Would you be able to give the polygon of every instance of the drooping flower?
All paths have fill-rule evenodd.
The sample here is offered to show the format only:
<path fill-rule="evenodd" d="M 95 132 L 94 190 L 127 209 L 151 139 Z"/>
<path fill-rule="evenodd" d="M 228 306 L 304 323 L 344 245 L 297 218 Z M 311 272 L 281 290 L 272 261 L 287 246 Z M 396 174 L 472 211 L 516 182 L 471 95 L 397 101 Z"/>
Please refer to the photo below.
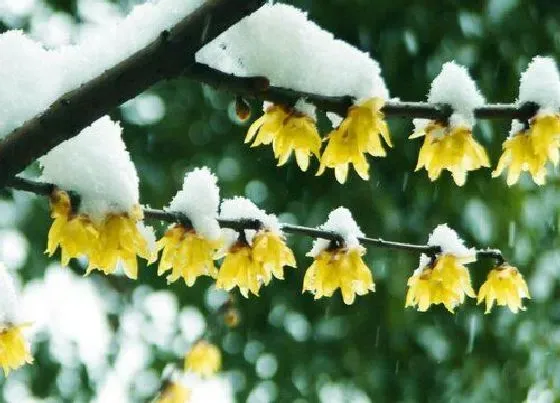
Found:
<path fill-rule="evenodd" d="M 375 287 L 371 272 L 361 259 L 366 250 L 362 248 L 345 249 L 347 248 L 336 248 L 332 250 L 326 250 L 322 252 L 317 256 L 311 266 L 307 270 L 304 278 L 303 291 L 309 291 L 313 293 L 316 300 L 322 297 L 331 297 L 337 289 L 340 289 L 345 304 L 353 304 L 356 295 L 364 295 L 370 292 L 375 292 Z"/>
<path fill-rule="evenodd" d="M 509 136 L 503 145 L 503 153 L 492 176 L 497 178 L 506 168 L 508 169 L 507 182 L 509 186 L 517 183 L 521 172 L 528 171 L 537 185 L 544 185 L 547 171 L 546 166 L 549 161 L 557 167 L 560 157 L 560 76 L 555 61 L 551 58 L 535 57 L 521 77 L 518 102 L 519 106 L 531 104 L 535 106 L 535 115 L 524 124 L 517 120 L 513 120 Z"/>
<path fill-rule="evenodd" d="M 22 366 L 27 363 L 32 363 L 33 361 L 29 347 L 21 331 L 23 325 L 17 326 L 12 325 L 4 328 L 0 328 L 0 365 L 1 365 L 5 375 L 7 376 L 11 370 L 14 370 Z"/>
<path fill-rule="evenodd" d="M 88 273 L 95 269 L 100 270 L 107 274 L 115 271 L 118 265 L 122 265 L 127 275 L 132 278 L 137 278 L 137 255 L 150 261 L 156 258 L 154 231 L 142 223 L 143 213 L 139 203 L 138 176 L 121 136 L 122 129 L 118 123 L 105 116 L 83 130 L 76 136 L 60 144 L 40 159 L 43 170 L 42 179 L 53 184 L 66 191 L 75 193 L 79 198 L 79 205 L 72 206 L 68 195 L 60 191 L 54 191 L 51 202 L 52 214 L 54 221 L 50 231 L 47 252 L 52 255 L 57 247 L 61 248 L 63 266 L 72 258 L 84 256 L 89 260 Z"/>
<path fill-rule="evenodd" d="M 313 257 L 314 261 L 305 274 L 302 292 L 309 291 L 313 293 L 315 299 L 332 296 L 336 290 L 340 288 L 345 304 L 353 304 L 356 295 L 364 295 L 375 290 L 375 286 L 371 272 L 362 260 L 365 250 L 359 243 L 358 238 L 363 235 L 348 209 L 341 207 L 329 213 L 329 218 L 320 228 L 340 235 L 342 241 L 338 243 L 318 238 L 314 243 L 313 248 L 307 255 Z"/>
<path fill-rule="evenodd" d="M 426 311 L 430 305 L 443 304 L 449 312 L 453 313 L 456 306 L 462 304 L 466 296 L 474 298 L 475 294 L 472 288 L 469 271 L 464 265 L 465 261 L 456 257 L 456 256 L 443 254 L 435 259 L 432 264 L 419 268 L 409 279 L 407 283 L 409 289 L 407 293 L 405 307 L 418 307 L 418 311 Z"/>
<path fill-rule="evenodd" d="M 66 192 L 56 189 L 51 198 L 51 215 L 54 220 L 48 235 L 47 253 L 52 256 L 59 246 L 61 250 L 61 264 L 66 266 L 71 258 L 88 257 L 89 263 L 87 270 L 88 275 L 94 269 L 100 270 L 107 274 L 113 273 L 116 269 L 119 262 L 123 264 L 126 274 L 131 278 L 137 278 L 137 264 L 136 255 L 150 261 L 154 260 L 154 253 L 149 247 L 148 242 L 137 226 L 143 215 L 139 205 L 129 213 L 117 214 L 110 214 L 99 222 L 95 222 L 86 214 L 73 213 L 69 196 Z"/>
<path fill-rule="evenodd" d="M 475 293 L 471 285 L 471 281 L 469 272 L 465 265 L 475 260 L 475 251 L 464 246 L 462 241 L 453 230 L 445 224 L 437 226 L 429 238 L 427 245 L 440 248 L 440 252 L 431 257 L 421 254 L 419 266 L 407 282 L 408 288 L 405 307 L 417 307 L 418 311 L 424 312 L 432 305 L 443 304 L 447 310 L 453 313 L 456 306 L 462 304 L 467 296 L 474 298 Z"/>
<path fill-rule="evenodd" d="M 348 114 L 341 124 L 328 135 L 328 143 L 321 157 L 319 170 L 316 175 L 322 175 L 326 168 L 333 168 L 338 182 L 342 183 L 346 182 L 350 163 L 363 180 L 369 179 L 369 164 L 366 158 L 366 154 L 378 157 L 386 156 L 386 152 L 381 140 L 381 137 L 390 148 L 392 146 L 388 128 L 381 110 L 385 103 L 381 98 L 373 97 L 349 108 Z"/>
<path fill-rule="evenodd" d="M 0 364 L 6 376 L 13 370 L 33 361 L 29 345 L 21 330 L 29 324 L 20 322 L 17 312 L 18 308 L 18 303 L 13 281 L 3 264 L 0 263 Z"/>
<path fill-rule="evenodd" d="M 417 164 L 415 171 L 425 168 L 431 181 L 435 181 L 444 169 L 450 171 L 456 184 L 460 186 L 465 184 L 467 172 L 490 166 L 488 155 L 482 146 L 474 139 L 471 129 L 464 127 L 460 127 L 453 129 L 447 128 L 436 122 L 432 122 L 422 130 L 415 133 L 410 138 L 425 136 L 424 143 L 420 150 Z"/>
<path fill-rule="evenodd" d="M 206 166 L 185 174 L 183 188 L 176 194 L 167 210 L 184 214 L 191 223 L 191 228 L 181 224 L 175 224 L 168 229 L 163 238 L 157 242 L 158 250 L 163 250 L 158 269 L 158 275 L 162 275 L 171 269 L 171 273 L 167 278 L 168 282 L 172 282 L 182 277 L 188 286 L 194 285 L 196 279 L 200 276 L 205 275 L 216 278 L 218 272 L 214 264 L 214 259 L 217 248 L 221 245 L 220 230 L 217 220 L 219 201 L 219 189 L 217 185 L 217 179 Z"/>
<path fill-rule="evenodd" d="M 183 385 L 179 382 L 175 381 L 168 381 L 167 383 L 156 400 L 156 403 L 190 403 L 191 393 L 190 389 Z"/>
<path fill-rule="evenodd" d="M 204 377 L 208 377 L 219 371 L 221 367 L 221 352 L 216 346 L 204 340 L 197 341 L 185 357 L 184 367 L 185 371 L 190 371 Z"/>
<path fill-rule="evenodd" d="M 465 68 L 453 62 L 443 64 L 442 70 L 432 83 L 427 102 L 447 105 L 451 110 L 451 114 L 446 121 L 419 119 L 414 119 L 415 131 L 409 138 L 426 137 L 419 153 L 418 161 L 415 171 L 425 168 L 431 181 L 436 180 L 444 170 L 450 171 L 456 184 L 462 186 L 466 180 L 467 173 L 490 165 L 489 159 L 485 150 L 473 137 L 472 130 L 475 122 L 474 115 L 474 109 L 484 104 L 484 99 L 478 90 L 474 82 Z"/>
<path fill-rule="evenodd" d="M 533 140 L 531 136 L 532 129 L 524 130 L 521 127 L 518 132 L 513 133 L 503 144 L 503 153 L 499 160 L 496 170 L 492 172 L 492 177 L 499 177 L 505 169 L 508 168 L 507 183 L 510 186 L 517 183 L 522 171 L 528 171 L 531 175 L 535 183 L 541 185 L 545 183 L 547 155 L 543 158 L 536 154 L 533 145 Z M 516 121 L 512 125 L 512 129 L 521 125 Z"/>
<path fill-rule="evenodd" d="M 255 121 L 250 127 L 246 136 L 245 143 L 253 142 L 251 146 L 268 145 L 272 143 L 275 157 L 278 161 L 278 166 L 284 165 L 293 152 L 298 165 L 302 171 L 306 171 L 309 165 L 310 156 L 315 155 L 318 159 L 320 154 L 321 140 L 316 127 L 315 114 L 315 107 L 300 100 L 292 109 L 279 105 L 270 105 L 265 107 L 265 114 Z"/>
<path fill-rule="evenodd" d="M 157 258 L 155 247 L 151 247 L 139 226 L 143 217 L 143 212 L 138 204 L 131 212 L 119 214 L 109 214 L 98 226 L 99 235 L 97 247 L 89 257 L 89 264 L 87 270 L 87 275 L 93 270 L 99 270 L 107 274 L 112 274 L 121 263 L 127 276 L 132 279 L 136 279 L 138 271 L 137 256 L 141 257 L 151 263 Z"/>
<path fill-rule="evenodd" d="M 213 259 L 216 250 L 219 246 L 219 242 L 212 242 L 199 235 L 193 230 L 185 228 L 181 225 L 177 224 L 168 229 L 162 239 L 157 242 L 158 249 L 163 251 L 158 268 L 158 275 L 161 275 L 171 269 L 171 273 L 167 278 L 169 283 L 173 282 L 182 277 L 188 286 L 193 286 L 198 277 L 204 275 L 216 278 L 218 272 L 214 264 Z"/>
<path fill-rule="evenodd" d="M 66 192 L 59 190 L 55 190 L 50 197 L 51 215 L 53 222 L 49 231 L 47 249 L 46 251 L 51 257 L 60 246 L 61 252 L 61 264 L 66 267 L 71 259 L 91 255 L 93 251 L 98 249 L 99 231 L 92 221 L 86 215 L 73 213 L 70 198 Z"/>
<path fill-rule="evenodd" d="M 489 313 L 495 302 L 499 306 L 508 306 L 512 313 L 516 313 L 520 310 L 525 310 L 521 303 L 523 298 L 530 298 L 528 287 L 523 277 L 516 268 L 507 264 L 504 264 L 491 270 L 487 279 L 481 287 L 479 291 L 478 300 L 478 305 L 484 301 L 486 304 L 486 309 L 485 313 Z"/>
<path fill-rule="evenodd" d="M 283 279 L 283 266 L 295 267 L 295 258 L 292 251 L 287 247 L 276 217 L 265 213 L 248 200 L 243 198 L 236 198 L 223 201 L 221 211 L 221 217 L 227 219 L 237 219 L 256 220 L 261 223 L 262 228 L 258 230 L 245 230 L 240 233 L 227 229 L 223 230 L 225 235 L 226 243 L 224 247 L 225 256 L 219 271 L 216 286 L 228 291 L 237 286 L 243 296 L 248 297 L 249 292 L 258 295 L 261 286 L 269 284 L 273 277 Z"/>

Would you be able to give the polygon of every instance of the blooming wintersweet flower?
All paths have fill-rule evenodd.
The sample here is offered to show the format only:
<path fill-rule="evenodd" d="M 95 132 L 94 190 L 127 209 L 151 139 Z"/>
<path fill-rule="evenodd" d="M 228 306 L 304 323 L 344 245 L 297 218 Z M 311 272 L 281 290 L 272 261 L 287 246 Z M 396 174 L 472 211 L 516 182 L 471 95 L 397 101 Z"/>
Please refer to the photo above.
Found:
<path fill-rule="evenodd" d="M 250 127 L 245 139 L 245 143 L 253 142 L 251 146 L 265 145 L 272 144 L 275 157 L 278 161 L 278 166 L 284 165 L 292 153 L 294 153 L 298 165 L 302 171 L 306 171 L 309 165 L 310 156 L 314 155 L 319 159 L 321 143 L 321 139 L 316 127 L 316 123 L 314 118 L 293 108 L 289 109 L 283 106 L 277 105 L 271 105 L 265 109 L 265 114 L 255 121 Z"/>
<path fill-rule="evenodd" d="M 443 304 L 448 311 L 453 313 L 456 306 L 464 302 L 466 296 L 474 298 L 475 293 L 471 285 L 469 270 L 463 265 L 473 260 L 458 257 L 448 254 L 442 254 L 434 259 L 430 259 L 423 255 L 420 266 L 409 279 L 407 284 L 409 288 L 406 297 L 405 307 L 417 307 L 418 311 L 424 312 L 432 305 Z"/>
<path fill-rule="evenodd" d="M 1 365 L 6 377 L 12 369 L 13 371 L 27 363 L 32 363 L 33 361 L 28 344 L 23 335 L 21 330 L 25 325 L 7 325 L 0 327 L 0 367 Z"/>
<path fill-rule="evenodd" d="M 536 116 L 529 121 L 529 126 L 526 130 L 519 122 L 515 121 L 512 124 L 512 131 L 509 138 L 503 144 L 503 153 L 499 160 L 497 168 L 492 174 L 493 178 L 499 176 L 508 167 L 507 184 L 510 186 L 517 182 L 522 171 L 528 171 L 537 185 L 544 185 L 547 171 L 546 164 L 550 161 L 554 166 L 558 165 L 559 159 L 560 137 L 560 114 L 546 114 Z"/>
<path fill-rule="evenodd" d="M 273 277 L 283 279 L 283 266 L 295 267 L 295 259 L 292 251 L 286 246 L 285 242 L 279 235 L 269 231 L 260 231 L 255 235 L 251 245 L 243 240 L 238 241 L 230 247 L 223 261 L 219 271 L 216 286 L 228 291 L 237 286 L 244 297 L 248 297 L 249 292 L 258 296 L 261 285 L 268 285 Z"/>
<path fill-rule="evenodd" d="M 485 313 L 489 313 L 495 302 L 499 306 L 507 306 L 514 313 L 525 309 L 522 305 L 522 298 L 530 298 L 528 287 L 523 277 L 516 268 L 506 264 L 504 264 L 491 270 L 486 281 L 480 288 L 478 298 L 478 304 L 486 301 L 486 309 Z"/>
<path fill-rule="evenodd" d="M 197 341 L 190 351 L 186 354 L 184 366 L 185 371 L 190 371 L 204 377 L 208 377 L 219 371 L 221 367 L 221 354 L 219 349 L 214 345 L 204 340 Z"/>
<path fill-rule="evenodd" d="M 381 136 L 388 146 L 392 147 L 388 128 L 381 110 L 385 101 L 375 96 L 349 108 L 348 114 L 341 124 L 328 135 L 328 143 L 320 159 L 320 165 L 317 175 L 323 174 L 326 168 L 333 168 L 338 182 L 343 184 L 346 180 L 351 163 L 361 178 L 365 180 L 369 179 L 369 166 L 365 154 L 380 157 L 386 156 L 386 152 L 381 140 Z"/>
<path fill-rule="evenodd" d="M 260 231 L 254 238 L 252 244 L 252 254 L 254 261 L 261 265 L 265 276 L 264 279 L 266 285 L 271 280 L 273 276 L 279 279 L 284 279 L 284 275 L 283 270 L 285 266 L 295 267 L 296 263 L 294 255 L 290 248 L 285 244 L 285 240 L 279 235 L 270 231 Z"/>
<path fill-rule="evenodd" d="M 98 225 L 99 237 L 97 245 L 97 249 L 93 251 L 89 257 L 89 265 L 87 269 L 87 274 L 96 269 L 102 271 L 106 274 L 112 274 L 116 269 L 118 264 L 121 263 L 127 276 L 132 279 L 136 279 L 138 270 L 137 256 L 144 258 L 150 263 L 154 261 L 157 256 L 156 251 L 150 248 L 148 242 L 141 232 L 138 226 L 139 222 L 143 219 L 143 212 L 138 204 L 130 212 L 118 214 L 111 213 Z"/>
<path fill-rule="evenodd" d="M 61 265 L 67 266 L 71 258 L 77 258 L 83 255 L 90 255 L 97 247 L 99 232 L 95 225 L 86 215 L 73 213 L 70 198 L 67 192 L 59 190 L 55 190 L 50 197 L 51 215 L 53 222 L 49 231 L 48 238 L 48 242 L 46 251 L 51 257 L 60 246 L 61 252 Z"/>
<path fill-rule="evenodd" d="M 304 279 L 303 288 L 303 292 L 308 291 L 313 292 L 315 300 L 324 297 L 331 297 L 337 289 L 340 289 L 344 303 L 349 305 L 353 303 L 356 295 L 364 295 L 375 290 L 375 286 L 371 272 L 363 262 L 362 257 L 365 253 L 365 249 L 361 247 L 351 248 L 335 248 L 331 250 L 327 249 L 319 253 L 315 258 L 313 263 L 307 270 Z"/>
<path fill-rule="evenodd" d="M 188 403 L 191 397 L 191 393 L 190 389 L 183 385 L 179 382 L 175 381 L 169 381 L 164 387 L 159 396 L 156 400 L 156 403 Z"/>
<path fill-rule="evenodd" d="M 417 164 L 415 171 L 425 168 L 431 181 L 436 180 L 444 169 L 450 171 L 456 184 L 460 186 L 465 184 L 467 172 L 490 166 L 488 155 L 484 149 L 474 138 L 472 134 L 472 130 L 466 126 L 460 126 L 451 128 L 434 121 L 432 121 L 409 137 L 414 138 L 425 136 L 425 140 L 420 150 Z"/>
<path fill-rule="evenodd" d="M 52 256 L 59 246 L 61 250 L 61 264 L 64 266 L 68 265 L 70 259 L 85 256 L 89 259 L 87 274 L 96 269 L 100 270 L 107 274 L 114 273 L 119 262 L 123 264 L 126 274 L 131 278 L 137 278 L 137 255 L 149 261 L 155 260 L 155 254 L 150 249 L 147 241 L 140 231 L 137 224 L 143 217 L 143 213 L 139 205 L 135 206 L 131 212 L 118 214 L 112 212 L 100 221 L 95 221 L 85 214 L 78 214 L 73 212 L 69 195 L 64 191 L 56 190 L 51 197 L 51 214 L 53 221 L 48 237 L 47 253 Z"/>
<path fill-rule="evenodd" d="M 182 277 L 188 287 L 193 286 L 197 277 L 205 275 L 216 279 L 218 272 L 213 261 L 216 250 L 220 246 L 220 241 L 211 241 L 196 233 L 193 229 L 189 229 L 181 225 L 177 224 L 168 229 L 163 238 L 157 242 L 157 248 L 163 251 L 158 268 L 158 275 L 161 275 L 170 270 L 171 274 L 167 277 L 168 283 L 173 282 Z"/>

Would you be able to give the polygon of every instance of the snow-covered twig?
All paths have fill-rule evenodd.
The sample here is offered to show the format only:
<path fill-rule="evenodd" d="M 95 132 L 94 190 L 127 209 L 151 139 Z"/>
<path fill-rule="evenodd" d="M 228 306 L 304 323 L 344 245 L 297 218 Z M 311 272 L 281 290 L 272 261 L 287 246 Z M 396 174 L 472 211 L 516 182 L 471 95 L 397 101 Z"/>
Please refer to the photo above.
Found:
<path fill-rule="evenodd" d="M 401 242 L 389 241 L 380 238 L 358 237 L 357 239 L 361 244 L 374 247 L 395 250 L 403 250 L 418 253 L 424 253 L 431 257 L 441 252 L 441 248 L 436 246 L 413 244 Z M 342 243 L 343 241 L 340 234 L 325 230 L 314 228 L 281 223 L 280 228 L 283 232 L 287 233 L 303 235 L 315 238 L 319 238 L 328 240 L 334 243 Z M 20 177 L 16 177 L 10 181 L 8 186 L 14 189 L 25 191 L 48 196 L 56 188 L 54 185 Z M 179 223 L 192 228 L 192 223 L 184 214 L 175 212 L 149 208 L 143 208 L 144 218 L 158 220 L 173 223 Z M 263 224 L 257 220 L 243 219 L 235 220 L 219 218 L 218 222 L 222 228 L 227 228 L 239 231 L 250 229 L 259 230 Z M 496 260 L 498 265 L 502 264 L 505 260 L 500 249 L 487 249 L 477 249 L 476 254 L 477 258 L 490 258 Z"/>
<path fill-rule="evenodd" d="M 65 94 L 57 100 L 44 112 L 30 120 L 7 136 L 0 144 L 0 187 L 4 186 L 10 178 L 22 170 L 29 164 L 65 140 L 77 135 L 81 130 L 114 108 L 145 90 L 160 80 L 177 77 L 186 69 L 194 64 L 194 55 L 199 49 L 247 15 L 256 10 L 263 4 L 265 0 L 208 0 L 196 10 L 188 15 L 170 30 L 162 32 L 158 38 L 144 48 L 85 84 Z"/>
<path fill-rule="evenodd" d="M 349 96 L 326 96 L 285 88 L 270 86 L 267 78 L 262 76 L 252 77 L 239 77 L 214 69 L 203 64 L 197 63 L 184 73 L 186 77 L 209 85 L 217 89 L 226 91 L 249 98 L 272 102 L 278 104 L 293 105 L 300 99 L 304 99 L 308 102 L 313 104 L 320 110 L 337 113 L 338 115 L 345 116 L 349 107 L 354 104 L 354 99 Z M 382 109 L 384 114 L 391 117 L 420 118 L 444 121 L 451 115 L 452 111 L 449 106 L 425 102 L 387 101 Z M 531 103 L 527 103 L 520 106 L 514 103 L 506 104 L 498 103 L 496 104 L 487 104 L 475 109 L 475 117 L 482 119 L 518 119 L 524 121 L 528 120 L 535 114 L 537 107 Z"/>

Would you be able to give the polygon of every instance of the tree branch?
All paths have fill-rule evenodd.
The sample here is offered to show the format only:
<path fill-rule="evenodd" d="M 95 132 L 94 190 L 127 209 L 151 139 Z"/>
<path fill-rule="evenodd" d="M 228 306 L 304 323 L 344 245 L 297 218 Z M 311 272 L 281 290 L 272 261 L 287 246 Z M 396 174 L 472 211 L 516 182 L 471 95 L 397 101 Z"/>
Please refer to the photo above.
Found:
<path fill-rule="evenodd" d="M 422 245 L 391 241 L 384 240 L 380 238 L 358 237 L 360 243 L 368 246 L 393 250 L 402 250 L 417 253 L 424 253 L 430 256 L 434 256 L 441 252 L 441 248 L 437 246 Z M 319 238 L 328 240 L 342 244 L 343 240 L 340 234 L 333 232 L 320 229 L 281 223 L 280 227 L 283 232 L 293 234 L 303 235 L 315 238 Z M 41 182 L 17 176 L 8 182 L 8 186 L 16 190 L 20 190 L 48 196 L 57 188 L 54 184 Z M 150 208 L 143 208 L 145 218 L 180 224 L 192 229 L 192 224 L 188 217 L 182 213 Z M 258 220 L 248 219 L 233 220 L 220 218 L 218 220 L 220 227 L 232 229 L 237 231 L 250 230 L 260 230 L 264 225 Z M 490 258 L 496 260 L 498 266 L 502 264 L 506 261 L 499 249 L 480 249 L 475 251 L 478 258 Z"/>
<path fill-rule="evenodd" d="M 279 104 L 294 105 L 301 97 L 312 103 L 320 110 L 335 112 L 341 116 L 345 116 L 349 107 L 353 105 L 354 99 L 350 96 L 325 96 L 286 88 L 270 86 L 268 78 L 262 76 L 250 77 L 238 77 L 212 68 L 203 64 L 197 63 L 184 72 L 185 77 L 207 84 L 217 89 L 226 91 L 249 98 L 268 101 Z M 452 111 L 447 105 L 434 104 L 425 102 L 415 102 L 387 101 L 382 110 L 385 115 L 390 117 L 421 118 L 444 121 L 449 117 Z M 528 120 L 536 114 L 538 107 L 533 104 L 488 104 L 475 109 L 475 117 L 482 119 L 518 119 L 522 121 Z"/>
<path fill-rule="evenodd" d="M 163 32 L 159 37 L 143 49 L 78 88 L 63 95 L 41 114 L 30 120 L 7 136 L 0 144 L 0 188 L 4 187 L 8 180 L 32 162 L 65 140 L 77 135 L 79 131 L 114 108 L 148 88 L 160 80 L 179 76 L 185 69 L 194 64 L 194 55 L 203 46 L 263 4 L 265 0 L 207 0 L 204 4 L 168 31 Z"/>

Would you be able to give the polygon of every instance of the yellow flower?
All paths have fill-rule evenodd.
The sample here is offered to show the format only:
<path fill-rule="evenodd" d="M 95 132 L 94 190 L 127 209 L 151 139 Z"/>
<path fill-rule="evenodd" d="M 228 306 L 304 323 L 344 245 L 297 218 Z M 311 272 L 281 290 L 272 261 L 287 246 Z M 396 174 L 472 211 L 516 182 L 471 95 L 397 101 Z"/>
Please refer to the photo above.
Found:
<path fill-rule="evenodd" d="M 208 377 L 219 371 L 221 367 L 221 354 L 219 349 L 214 345 L 204 340 L 200 340 L 194 344 L 190 352 L 186 354 L 184 366 L 185 371 L 191 371 L 201 376 Z"/>
<path fill-rule="evenodd" d="M 89 257 L 89 265 L 87 269 L 87 274 L 96 269 L 102 271 L 106 274 L 111 274 L 116 270 L 117 264 L 120 261 L 124 268 L 126 274 L 129 278 L 136 279 L 138 270 L 137 261 L 137 255 L 153 263 L 157 255 L 156 251 L 151 251 L 147 241 L 138 229 L 137 224 L 143 217 L 143 212 L 138 204 L 131 212 L 120 214 L 109 214 L 99 226 L 99 239 L 97 244 L 97 248 Z"/>
<path fill-rule="evenodd" d="M 313 263 L 306 272 L 303 285 L 303 292 L 308 291 L 313 293 L 315 299 L 332 296 L 335 290 L 340 288 L 343 299 L 345 304 L 352 304 L 355 299 L 355 295 L 364 295 L 371 291 L 374 292 L 375 288 L 371 272 L 361 259 L 365 251 L 362 247 L 349 249 L 341 248 L 324 250 L 317 255 Z"/>
<path fill-rule="evenodd" d="M 381 157 L 387 155 L 381 141 L 382 136 L 388 146 L 392 147 L 389 131 L 381 109 L 385 102 L 379 98 L 371 98 L 355 106 L 350 107 L 347 116 L 338 127 L 331 132 L 328 137 L 328 144 L 321 157 L 319 170 L 316 175 L 324 174 L 325 168 L 333 168 L 338 182 L 342 184 L 346 181 L 350 164 L 352 164 L 357 173 L 365 180 L 369 179 L 369 165 L 364 154 Z"/>
<path fill-rule="evenodd" d="M 526 282 L 516 268 L 506 264 L 504 264 L 490 271 L 487 279 L 480 289 L 478 297 L 478 305 L 486 300 L 486 309 L 485 313 L 489 313 L 495 300 L 498 306 L 508 306 L 513 313 L 526 309 L 522 305 L 522 298 L 530 298 L 529 291 Z"/>
<path fill-rule="evenodd" d="M 447 310 L 453 313 L 456 306 L 464 302 L 465 296 L 474 298 L 475 294 L 472 288 L 469 271 L 463 264 L 472 261 L 469 259 L 461 259 L 449 254 L 443 254 L 435 259 L 435 262 L 421 269 L 417 270 L 409 279 L 407 284 L 409 288 L 407 293 L 405 307 L 417 307 L 418 311 L 424 312 L 432 305 L 443 304 Z"/>
<path fill-rule="evenodd" d="M 187 229 L 180 225 L 175 225 L 167 231 L 162 239 L 157 242 L 158 250 L 163 250 L 158 269 L 158 275 L 161 275 L 170 270 L 172 270 L 171 274 L 167 277 L 168 283 L 174 282 L 181 276 L 189 287 L 193 285 L 198 277 L 204 275 L 210 276 L 216 279 L 218 271 L 214 265 L 213 259 L 216 249 L 219 245 L 219 241 L 210 241 L 201 236 L 191 229 Z"/>
<path fill-rule="evenodd" d="M 90 255 L 96 248 L 99 236 L 99 232 L 91 220 L 86 215 L 77 215 L 73 214 L 69 195 L 65 191 L 56 190 L 52 195 L 50 200 L 51 208 L 51 216 L 53 220 L 48 236 L 47 252 L 51 257 L 59 246 L 61 250 L 61 265 L 67 266 L 71 258 L 77 258 L 83 255 Z"/>
<path fill-rule="evenodd" d="M 115 272 L 117 261 L 121 261 L 128 276 L 133 279 L 137 277 L 137 255 L 151 262 L 157 257 L 155 252 L 150 250 L 147 242 L 138 229 L 137 224 L 143 217 L 143 213 L 139 205 L 135 206 L 130 213 L 116 214 L 110 214 L 100 222 L 94 222 L 85 214 L 73 214 L 70 198 L 65 191 L 56 190 L 51 197 L 51 216 L 54 220 L 49 232 L 48 239 L 47 252 L 51 257 L 59 246 L 61 250 L 61 264 L 66 266 L 71 258 L 87 256 L 89 260 L 87 275 L 93 270 L 98 269 L 108 274 Z"/>
<path fill-rule="evenodd" d="M 190 401 L 191 393 L 190 389 L 189 389 L 180 383 L 179 382 L 169 381 L 162 391 L 159 396 L 156 400 L 156 403 L 187 403 Z"/>
<path fill-rule="evenodd" d="M 504 152 L 500 158 L 496 169 L 492 174 L 493 177 L 498 177 L 508 166 L 507 184 L 511 186 L 517 182 L 521 172 L 526 171 L 530 172 L 536 184 L 541 185 L 545 184 L 546 168 L 546 162 L 551 161 L 555 167 L 559 161 L 560 135 L 560 115 L 545 115 L 531 119 L 529 129 L 518 132 L 504 142 L 503 147 Z"/>
<path fill-rule="evenodd" d="M 490 163 L 486 152 L 482 146 L 473 138 L 471 129 L 464 127 L 459 127 L 450 129 L 435 122 L 431 122 L 424 129 L 417 132 L 409 137 L 414 138 L 425 136 L 424 143 L 420 150 L 417 165 L 415 171 L 417 171 L 424 167 L 427 170 L 429 178 L 433 181 L 438 178 L 444 169 L 450 171 L 456 184 L 460 186 L 464 185 L 467 172 L 479 169 L 481 167 L 489 167 Z"/>
<path fill-rule="evenodd" d="M 249 291 L 258 296 L 259 290 L 262 284 L 267 285 L 273 277 L 283 280 L 283 269 L 285 265 L 295 267 L 295 260 L 292 251 L 286 246 L 284 241 L 280 236 L 269 231 L 261 231 L 254 237 L 252 246 L 242 241 L 238 241 L 230 248 L 223 261 L 219 271 L 216 286 L 228 291 L 237 286 L 244 297 L 248 297 Z"/>
<path fill-rule="evenodd" d="M 278 161 L 278 166 L 284 166 L 293 151 L 298 165 L 302 171 L 306 171 L 309 165 L 309 159 L 312 154 L 319 158 L 321 143 L 321 139 L 317 130 L 314 119 L 302 113 L 293 110 L 289 110 L 282 106 L 275 105 L 268 108 L 263 116 L 256 120 L 249 128 L 245 141 L 247 143 L 254 139 L 252 147 L 260 145 L 267 145 L 272 143 L 275 157 Z"/>
<path fill-rule="evenodd" d="M 33 358 L 30 352 L 29 347 L 20 329 L 26 325 L 21 325 L 19 326 L 10 326 L 0 330 L 0 363 L 6 376 L 8 375 L 11 370 L 14 370 L 22 366 L 27 363 L 33 363 Z"/>
<path fill-rule="evenodd" d="M 261 231 L 253 238 L 252 247 L 253 259 L 263 267 L 265 275 L 265 286 L 271 280 L 273 276 L 279 279 L 284 279 L 283 270 L 284 266 L 296 267 L 296 262 L 293 252 L 289 249 L 282 238 L 278 235 L 269 231 Z"/>

